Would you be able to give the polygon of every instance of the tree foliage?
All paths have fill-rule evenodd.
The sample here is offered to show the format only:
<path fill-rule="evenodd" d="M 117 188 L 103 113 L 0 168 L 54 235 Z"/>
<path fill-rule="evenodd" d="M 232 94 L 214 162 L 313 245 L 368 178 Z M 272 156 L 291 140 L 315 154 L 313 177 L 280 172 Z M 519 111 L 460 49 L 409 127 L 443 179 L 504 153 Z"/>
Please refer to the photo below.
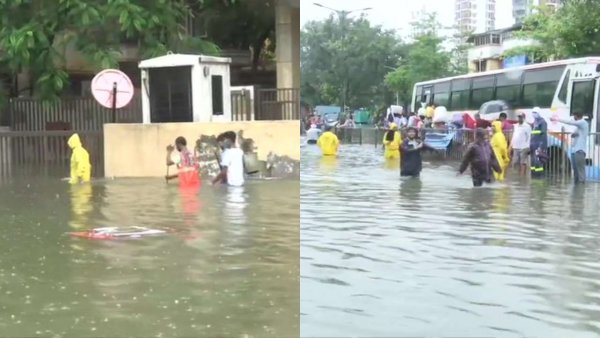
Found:
<path fill-rule="evenodd" d="M 366 106 L 372 108 L 388 105 L 394 101 L 392 93 L 397 93 L 402 104 L 411 103 L 413 86 L 417 82 L 467 72 L 467 47 L 465 34 L 456 34 L 448 39 L 442 33 L 443 28 L 434 13 L 422 12 L 416 21 L 411 23 L 413 33 L 409 42 L 404 41 L 395 35 L 393 31 L 386 31 L 377 26 L 373 27 L 363 18 L 355 20 L 344 17 L 337 19 L 332 16 L 327 20 L 319 22 L 310 22 L 303 28 L 301 36 L 301 50 L 302 92 L 303 100 L 311 104 L 321 104 L 342 103 L 343 85 L 348 79 L 348 105 L 352 107 Z"/>
<path fill-rule="evenodd" d="M 472 44 L 466 42 L 468 38 L 473 32 L 461 32 L 458 27 L 454 27 L 456 32 L 451 39 L 452 47 L 450 51 L 450 74 L 466 74 L 468 71 L 468 50 Z"/>
<path fill-rule="evenodd" d="M 600 55 L 600 0 L 566 0 L 556 11 L 546 6 L 537 7 L 535 13 L 526 18 L 520 31 L 514 34 L 518 37 L 537 41 L 537 46 L 519 47 L 504 52 L 505 57 L 517 55 L 524 53 L 540 60 L 549 60 L 596 55 Z"/>
<path fill-rule="evenodd" d="M 363 17 L 353 19 L 342 14 L 338 16 L 331 16 L 327 20 L 307 23 L 301 31 L 301 86 L 303 101 L 312 104 L 337 104 L 341 105 L 345 102 L 347 106 L 355 108 L 360 107 L 371 107 L 376 103 L 380 103 L 391 97 L 383 81 L 384 75 L 398 64 L 398 59 L 402 56 L 401 41 L 393 31 L 387 31 L 378 26 L 373 26 Z"/>
<path fill-rule="evenodd" d="M 115 67 L 120 53 L 120 46 L 123 41 L 132 41 L 139 46 L 142 57 L 150 57 L 163 54 L 170 50 L 174 52 L 200 52 L 208 54 L 218 54 L 219 50 L 213 43 L 184 34 L 186 20 L 190 14 L 190 2 L 180 0 L 0 0 L 0 66 L 13 76 L 26 69 L 34 81 L 36 93 L 45 98 L 55 97 L 65 86 L 68 76 L 64 69 L 65 50 L 70 46 L 74 46 L 94 65 L 100 68 Z"/>
<path fill-rule="evenodd" d="M 413 41 L 406 47 L 408 50 L 407 57 L 402 59 L 401 63 L 397 69 L 386 76 L 385 81 L 388 86 L 398 92 L 401 99 L 404 103 L 411 103 L 413 87 L 416 82 L 434 79 L 455 74 L 463 73 L 464 68 L 457 64 L 453 64 L 453 53 L 445 49 L 443 45 L 444 39 L 440 34 L 440 26 L 435 13 L 425 13 L 422 20 L 416 21 L 412 23 L 414 28 Z"/>
<path fill-rule="evenodd" d="M 192 8 L 198 13 L 196 22 L 202 23 L 194 29 L 199 36 L 204 34 L 221 47 L 242 50 L 251 50 L 253 63 L 255 70 L 262 56 L 273 56 L 275 45 L 275 0 L 203 0 L 194 2 Z M 267 40 L 271 43 L 266 44 Z"/>

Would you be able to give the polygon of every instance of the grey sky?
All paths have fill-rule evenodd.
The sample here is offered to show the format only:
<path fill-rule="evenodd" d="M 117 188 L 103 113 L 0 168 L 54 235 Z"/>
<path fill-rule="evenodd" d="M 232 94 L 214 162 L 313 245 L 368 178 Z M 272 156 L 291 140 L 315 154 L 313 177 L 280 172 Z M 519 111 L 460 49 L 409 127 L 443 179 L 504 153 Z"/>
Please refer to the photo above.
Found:
<path fill-rule="evenodd" d="M 362 8 L 371 7 L 371 10 L 364 12 L 371 23 L 382 25 L 384 28 L 396 30 L 401 36 L 407 36 L 410 32 L 409 24 L 413 17 L 413 14 L 423 9 L 437 12 L 439 20 L 445 25 L 453 25 L 454 21 L 454 0 L 301 0 L 301 27 L 308 21 L 326 19 L 332 12 L 328 10 L 314 5 L 314 2 L 339 10 L 350 10 Z M 513 24 L 512 11 L 512 0 L 496 0 L 496 28 L 500 28 L 507 27 Z M 350 14 L 354 16 L 359 16 L 360 12 Z"/>

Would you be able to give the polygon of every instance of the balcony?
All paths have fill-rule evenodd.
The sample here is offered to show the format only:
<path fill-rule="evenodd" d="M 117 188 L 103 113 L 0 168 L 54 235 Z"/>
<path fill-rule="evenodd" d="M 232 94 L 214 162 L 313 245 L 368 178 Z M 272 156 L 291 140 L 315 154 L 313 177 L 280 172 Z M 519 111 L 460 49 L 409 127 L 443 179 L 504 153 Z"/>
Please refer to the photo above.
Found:
<path fill-rule="evenodd" d="M 500 57 L 503 51 L 502 46 L 498 45 L 485 45 L 481 46 L 476 46 L 468 50 L 468 58 L 469 62 L 471 62 L 482 59 L 495 59 Z"/>

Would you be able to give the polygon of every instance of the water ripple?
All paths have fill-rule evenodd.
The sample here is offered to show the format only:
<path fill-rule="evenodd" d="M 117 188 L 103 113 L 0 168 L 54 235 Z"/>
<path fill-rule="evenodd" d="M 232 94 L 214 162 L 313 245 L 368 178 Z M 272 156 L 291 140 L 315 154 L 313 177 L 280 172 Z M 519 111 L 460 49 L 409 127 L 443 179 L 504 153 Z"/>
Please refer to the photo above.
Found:
<path fill-rule="evenodd" d="M 179 191 L 177 186 L 158 179 L 124 179 L 71 187 L 63 182 L 45 179 L 32 180 L 26 185 L 16 182 L 0 187 L 0 246 L 3 250 L 0 260 L 0 336 L 18 337 L 294 337 L 299 333 L 299 247 L 298 214 L 299 182 L 290 180 L 250 181 L 243 189 L 203 186 L 199 191 L 189 195 Z M 95 241 L 76 239 L 64 234 L 70 231 L 104 226 L 142 226 L 170 230 L 163 237 L 121 241 Z M 333 273 L 332 278 L 347 280 Z"/>
<path fill-rule="evenodd" d="M 522 182 L 518 179 L 473 190 L 468 176 L 456 177 L 454 165 L 427 163 L 419 181 L 399 179 L 398 171 L 384 168 L 381 150 L 368 146 L 343 145 L 338 159 L 322 159 L 314 147 L 302 148 L 301 197 L 301 214 L 302 336 L 443 336 L 546 337 L 595 337 L 600 328 L 600 255 L 597 249 L 600 236 L 598 199 L 600 187 L 593 184 L 580 188 L 543 182 Z"/>

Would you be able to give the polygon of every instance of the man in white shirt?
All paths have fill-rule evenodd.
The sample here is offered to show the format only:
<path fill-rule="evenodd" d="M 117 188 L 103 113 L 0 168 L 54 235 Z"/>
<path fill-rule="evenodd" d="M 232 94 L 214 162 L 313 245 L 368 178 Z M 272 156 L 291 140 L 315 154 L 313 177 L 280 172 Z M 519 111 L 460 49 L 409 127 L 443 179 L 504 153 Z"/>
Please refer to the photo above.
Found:
<path fill-rule="evenodd" d="M 307 143 L 310 144 L 316 144 L 318 139 L 320 136 L 322 132 L 315 124 L 312 124 L 309 130 L 308 129 L 306 133 L 307 139 Z"/>
<path fill-rule="evenodd" d="M 532 130 L 530 125 L 525 122 L 525 113 L 518 114 L 518 123 L 514 127 L 513 135 L 510 143 L 509 154 L 512 154 L 512 166 L 519 165 L 519 172 L 521 176 L 525 176 L 528 171 L 529 161 L 530 142 Z"/>
<path fill-rule="evenodd" d="M 221 172 L 217 175 L 213 181 L 213 184 L 221 183 L 225 183 L 231 186 L 244 186 L 244 154 L 242 149 L 236 147 L 230 139 L 224 139 L 223 144 L 225 149 L 221 156 L 221 160 L 220 164 L 221 168 Z"/>

